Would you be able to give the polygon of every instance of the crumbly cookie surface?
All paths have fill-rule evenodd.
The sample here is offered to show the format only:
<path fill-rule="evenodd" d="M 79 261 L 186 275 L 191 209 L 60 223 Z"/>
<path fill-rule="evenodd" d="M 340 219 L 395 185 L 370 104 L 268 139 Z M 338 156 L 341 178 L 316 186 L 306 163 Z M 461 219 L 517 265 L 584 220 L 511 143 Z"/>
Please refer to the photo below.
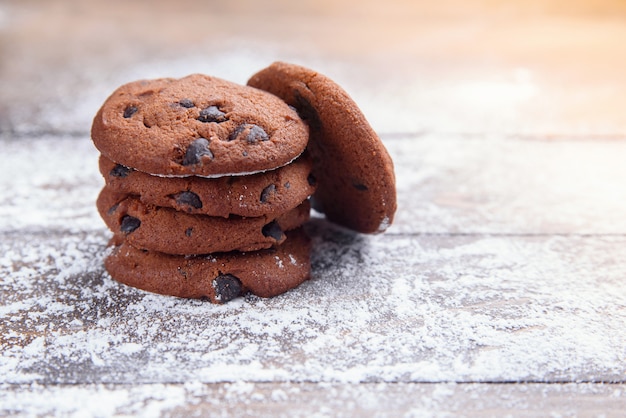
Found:
<path fill-rule="evenodd" d="M 327 77 L 312 70 L 295 65 L 278 62 L 250 77 L 248 85 L 270 92 L 297 109 L 300 115 L 309 125 L 310 137 L 307 149 L 313 160 L 313 173 L 318 181 L 318 187 L 314 197 L 313 207 L 323 212 L 329 220 L 359 232 L 368 233 L 383 232 L 392 222 L 397 207 L 393 163 L 384 146 L 356 104 L 344 90 Z"/>
<path fill-rule="evenodd" d="M 274 169 L 288 164 L 302 153 L 308 141 L 308 129 L 296 112 L 280 99 L 264 91 L 205 75 L 195 74 L 179 79 L 167 78 L 132 82 L 118 88 L 105 102 L 95 117 L 92 126 L 92 140 L 103 155 L 117 163 L 151 174 L 165 176 L 197 176 L 216 177 L 233 174 L 247 174 Z"/>

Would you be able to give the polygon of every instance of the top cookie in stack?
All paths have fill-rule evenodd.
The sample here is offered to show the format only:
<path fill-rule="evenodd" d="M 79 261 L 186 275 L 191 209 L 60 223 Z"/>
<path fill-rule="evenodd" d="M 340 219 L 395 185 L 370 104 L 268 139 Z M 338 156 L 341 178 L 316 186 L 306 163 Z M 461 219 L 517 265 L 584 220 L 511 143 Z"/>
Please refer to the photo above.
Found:
<path fill-rule="evenodd" d="M 195 74 L 179 79 L 143 80 L 127 84 L 117 89 L 106 101 L 95 117 L 92 128 L 92 140 L 103 155 L 119 164 L 156 176 L 191 176 L 214 177 L 249 174 L 272 170 L 290 163 L 304 151 L 308 142 L 308 128 L 295 111 L 279 98 L 261 90 L 204 75 Z"/>
<path fill-rule="evenodd" d="M 202 75 L 193 75 L 180 79 L 162 79 L 129 83 L 116 90 L 106 101 L 94 119 L 91 138 L 101 153 L 100 170 L 107 182 L 97 201 L 100 214 L 114 234 L 114 250 L 104 263 L 114 279 L 151 291 L 185 297 L 206 297 L 215 302 L 224 302 L 247 291 L 266 296 L 284 292 L 309 277 L 309 258 L 308 243 L 298 228 L 309 219 L 310 209 L 308 198 L 316 188 L 310 158 L 304 153 L 308 140 L 308 128 L 294 109 L 275 96 L 257 89 Z M 282 245 L 288 240 L 301 243 L 300 248 L 291 248 L 287 253 Z M 257 268 L 245 270 L 250 260 L 256 260 Z M 265 269 L 268 274 L 257 274 Z"/>

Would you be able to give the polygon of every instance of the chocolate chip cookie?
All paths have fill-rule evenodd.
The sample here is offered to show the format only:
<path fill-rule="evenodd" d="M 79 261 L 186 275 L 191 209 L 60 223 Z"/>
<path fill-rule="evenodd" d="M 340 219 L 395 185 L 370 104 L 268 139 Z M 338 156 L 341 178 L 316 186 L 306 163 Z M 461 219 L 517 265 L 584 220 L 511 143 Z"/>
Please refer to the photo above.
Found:
<path fill-rule="evenodd" d="M 248 292 L 263 297 L 276 296 L 296 287 L 310 277 L 310 240 L 301 229 L 287 232 L 287 238 L 282 245 L 265 250 L 244 253 L 238 252 L 221 253 L 199 256 L 178 256 L 149 251 L 138 250 L 127 242 L 115 246 L 105 260 L 105 266 L 115 280 L 134 287 L 156 293 L 187 298 L 207 298 L 214 303 L 224 303 Z"/>
<path fill-rule="evenodd" d="M 314 195 L 314 208 L 324 212 L 329 220 L 362 233 L 375 233 L 384 231 L 392 222 L 397 206 L 393 163 L 383 144 L 351 97 L 339 86 L 327 77 L 317 72 L 300 66 L 278 62 L 250 77 L 248 84 L 276 95 L 295 108 L 309 126 L 310 136 L 307 149 L 313 160 L 313 173 L 318 182 L 318 188 Z"/>
<path fill-rule="evenodd" d="M 286 238 L 285 231 L 297 228 L 307 221 L 310 215 L 310 206 L 307 199 L 297 207 L 277 216 L 244 217 L 234 216 L 227 218 L 202 215 L 194 215 L 172 209 L 143 204 L 137 197 L 116 193 L 105 186 L 98 197 L 97 206 L 101 216 L 116 236 L 115 241 L 125 240 L 137 248 L 178 255 L 191 255 L 230 251 L 250 251 L 267 248 L 281 244 Z"/>
<path fill-rule="evenodd" d="M 308 141 L 308 128 L 295 111 L 279 98 L 264 91 L 204 75 L 195 74 L 180 79 L 166 78 L 132 82 L 120 87 L 107 99 L 94 118 L 91 133 L 94 144 L 107 158 L 119 164 L 147 173 L 163 176 L 195 176 L 216 177 L 234 174 L 248 174 L 274 169 L 290 163 L 302 153 Z"/>
<path fill-rule="evenodd" d="M 100 157 L 99 167 L 109 189 L 116 192 L 138 196 L 144 204 L 172 208 L 186 213 L 225 217 L 232 215 L 247 217 L 269 216 L 286 212 L 298 206 L 314 192 L 316 183 L 311 173 L 312 165 L 307 155 L 303 155 L 292 163 L 278 169 L 247 176 L 228 176 L 208 179 L 195 176 L 180 178 L 163 178 L 147 174 L 114 162 L 103 156 Z"/>

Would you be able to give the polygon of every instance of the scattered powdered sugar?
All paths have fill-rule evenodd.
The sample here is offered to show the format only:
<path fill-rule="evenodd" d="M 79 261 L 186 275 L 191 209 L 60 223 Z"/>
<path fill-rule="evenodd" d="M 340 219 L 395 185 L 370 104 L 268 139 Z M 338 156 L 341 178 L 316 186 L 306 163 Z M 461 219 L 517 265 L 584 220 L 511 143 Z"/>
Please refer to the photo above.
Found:
<path fill-rule="evenodd" d="M 0 198 L 0 231 L 10 231 L 26 229 L 46 230 L 51 229 L 64 229 L 78 231 L 101 229 L 103 224 L 95 208 L 95 200 L 104 181 L 98 170 L 98 153 L 88 137 L 57 136 L 45 135 L 33 137 L 29 135 L 12 140 L 0 134 L 0 187 L 2 191 Z"/>
<path fill-rule="evenodd" d="M 388 216 L 385 216 L 381 222 L 377 230 L 377 232 L 382 232 L 386 231 L 391 224 L 390 220 Z"/>
<path fill-rule="evenodd" d="M 283 261 L 279 256 L 275 256 L 276 263 L 279 268 L 283 269 L 284 267 Z"/>
<path fill-rule="evenodd" d="M 626 184 L 626 164 L 622 161 L 626 151 L 626 140 L 528 140 L 499 136 L 469 136 L 425 134 L 389 140 L 385 143 L 395 163 L 399 210 L 388 232 L 397 233 L 427 233 L 566 234 L 570 233 L 591 234 L 626 234 Z"/>
<path fill-rule="evenodd" d="M 598 410 L 598 404 L 607 416 L 619 416 L 623 410 L 623 400 L 619 390 L 609 385 L 587 384 L 570 384 L 496 385 L 444 383 L 423 385 L 407 384 L 336 384 L 301 382 L 297 383 L 254 383 L 241 381 L 216 385 L 190 381 L 185 383 L 173 384 L 46 386 L 34 384 L 27 387 L 0 387 L 0 411 L 11 415 L 28 404 L 30 415 L 36 416 L 98 417 L 121 416 L 151 417 L 158 416 L 215 416 L 296 417 L 335 417 L 339 416 L 418 417 L 482 416 L 487 411 L 516 410 L 534 416 L 575 416 Z"/>
<path fill-rule="evenodd" d="M 219 306 L 195 300 L 186 300 L 150 294 L 114 283 L 101 269 L 107 233 L 33 235 L 26 233 L 5 233 L 1 248 L 3 352 L 0 357 L 2 383 L 114 383 L 227 382 L 243 380 L 250 382 L 390 382 L 559 380 L 566 381 L 592 380 L 621 381 L 624 377 L 626 340 L 622 331 L 626 318 L 625 276 L 626 244 L 624 237 L 567 237 L 509 238 L 494 237 L 388 236 L 362 237 L 314 220 L 308 228 L 314 241 L 313 280 L 286 294 L 269 300 L 250 296 Z"/>

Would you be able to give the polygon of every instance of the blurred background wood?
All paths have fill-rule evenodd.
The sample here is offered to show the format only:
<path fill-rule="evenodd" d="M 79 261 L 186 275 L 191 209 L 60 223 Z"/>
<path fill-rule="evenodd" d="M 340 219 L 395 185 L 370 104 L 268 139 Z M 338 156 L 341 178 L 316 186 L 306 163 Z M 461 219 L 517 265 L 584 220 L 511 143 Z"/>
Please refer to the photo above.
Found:
<path fill-rule="evenodd" d="M 66 131 L 68 121 L 48 120 L 45 106 L 62 106 L 74 122 L 70 129 L 86 130 L 89 115 L 111 88 L 131 76 L 176 74 L 212 70 L 242 83 L 249 75 L 249 65 L 280 59 L 316 65 L 321 71 L 332 72 L 364 105 L 375 126 L 384 131 L 436 130 L 485 133 L 498 130 L 516 134 L 563 135 L 616 135 L 626 133 L 621 100 L 626 95 L 623 70 L 626 66 L 626 7 L 621 0 L 575 1 L 554 0 L 510 1 L 497 0 L 389 1 L 242 1 L 226 2 L 210 1 L 63 1 L 5 0 L 0 3 L 0 80 L 4 81 L 0 95 L 0 128 L 26 131 L 38 126 Z M 95 87 L 101 88 L 88 104 L 81 100 L 96 94 Z M 243 56 L 247 61 L 228 59 L 234 55 Z M 75 108 L 88 106 L 83 113 Z"/>

